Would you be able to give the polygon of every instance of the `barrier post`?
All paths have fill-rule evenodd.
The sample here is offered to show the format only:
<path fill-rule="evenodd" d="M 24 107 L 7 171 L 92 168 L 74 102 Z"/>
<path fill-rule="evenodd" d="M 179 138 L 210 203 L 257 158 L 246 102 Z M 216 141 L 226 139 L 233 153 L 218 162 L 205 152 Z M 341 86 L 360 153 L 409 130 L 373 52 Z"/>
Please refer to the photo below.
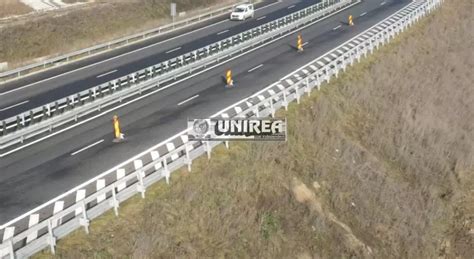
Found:
<path fill-rule="evenodd" d="M 120 127 L 120 123 L 117 115 L 114 115 L 113 118 L 114 135 L 114 139 L 113 142 L 120 142 L 124 140 L 124 135 L 121 131 Z"/>
<path fill-rule="evenodd" d="M 302 52 L 304 51 L 303 46 L 303 40 L 301 34 L 298 34 L 297 39 L 297 48 L 298 52 Z"/>
<path fill-rule="evenodd" d="M 229 70 L 227 70 L 226 75 L 226 81 L 227 87 L 232 87 L 233 85 L 232 72 L 229 68 Z"/>

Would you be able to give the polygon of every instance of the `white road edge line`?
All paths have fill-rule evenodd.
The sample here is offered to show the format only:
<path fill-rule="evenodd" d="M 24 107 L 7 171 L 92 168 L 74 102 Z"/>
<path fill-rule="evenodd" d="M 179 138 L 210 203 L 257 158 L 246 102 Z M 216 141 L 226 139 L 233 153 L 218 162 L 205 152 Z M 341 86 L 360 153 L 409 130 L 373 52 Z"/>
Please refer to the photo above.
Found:
<path fill-rule="evenodd" d="M 199 95 L 199 94 L 196 95 L 191 97 L 177 104 L 179 106 L 183 105 L 183 104 L 188 102 L 200 96 Z"/>
<path fill-rule="evenodd" d="M 367 12 L 363 12 L 365 13 L 360 14 L 360 18 L 361 17 L 367 14 Z"/>
<path fill-rule="evenodd" d="M 0 112 L 2 112 L 13 108 L 27 103 L 30 101 L 28 100 L 21 102 L 10 106 L 5 108 L 0 109 Z"/>
<path fill-rule="evenodd" d="M 335 27 L 334 26 L 333 30 L 336 30 L 342 27 L 342 25 L 339 25 Z"/>
<path fill-rule="evenodd" d="M 105 141 L 104 140 L 103 138 L 102 140 L 100 140 L 83 148 L 74 152 L 69 155 L 74 156 L 82 152 L 99 144 Z"/>
<path fill-rule="evenodd" d="M 168 54 L 179 50 L 183 47 L 177 47 L 177 48 L 170 50 L 164 53 Z"/>
<path fill-rule="evenodd" d="M 229 29 L 222 31 L 216 34 L 219 35 L 226 33 L 230 31 Z"/>
<path fill-rule="evenodd" d="M 180 136 L 188 132 L 188 129 L 184 129 L 184 130 L 153 146 L 141 153 L 133 157 L 106 171 L 82 184 L 78 185 L 75 187 L 33 209 L 19 216 L 0 226 L 0 229 L 3 229 L 10 225 L 19 219 L 23 218 L 36 211 L 38 211 L 50 205 L 54 202 L 62 199 L 66 196 L 77 191 L 77 189 L 94 182 L 100 179 L 135 160 L 140 157 L 152 151 L 158 147 L 163 145 Z M 341 46 L 351 41 L 355 38 L 365 33 L 369 30 L 373 29 L 378 23 L 373 26 L 351 38 L 345 42 L 338 46 L 319 56 L 323 57 L 332 52 L 336 50 Z M 221 113 L 234 107 L 246 101 L 247 99 L 246 97 L 245 99 L 231 105 L 219 111 L 209 117 L 215 117 Z M 249 95 L 250 96 L 263 92 L 278 84 L 281 80 L 263 89 L 256 93 Z M 295 70 L 288 75 L 290 75 L 300 70 L 314 62 L 314 59 L 306 64 Z M 344 8 L 329 16 L 330 17 L 347 9 L 354 5 L 351 5 L 345 8 Z M 317 21 L 325 20 L 327 17 L 324 18 Z M 309 26 L 305 26 L 299 30 L 301 30 Z M 265 46 L 273 42 L 273 41 L 264 45 Z M 402 9 L 400 9 L 395 12 L 396 13 Z M 238 57 L 243 56 L 242 55 L 236 56 Z M 105 113 L 99 115 L 101 116 L 105 114 Z M 213 67 L 217 67 L 217 65 Z M 286 78 L 290 76 L 286 76 Z"/>
<path fill-rule="evenodd" d="M 110 74 L 112 74 L 118 71 L 119 70 L 115 70 L 102 74 L 98 76 L 96 77 L 99 78 L 100 78 Z"/>
<path fill-rule="evenodd" d="M 266 16 L 263 16 L 256 19 L 258 21 L 266 18 Z"/>
<path fill-rule="evenodd" d="M 287 8 L 287 9 L 291 9 L 295 7 L 295 5 L 292 5 Z"/>
<path fill-rule="evenodd" d="M 249 70 L 248 69 L 248 73 L 250 73 L 264 66 L 265 65 L 261 64 Z"/>
<path fill-rule="evenodd" d="M 57 75 L 53 77 L 47 78 L 33 83 L 4 92 L 0 93 L 0 96 L 2 96 L 28 87 L 60 77 L 64 75 L 70 74 L 77 71 L 83 70 L 87 68 L 113 60 L 139 51 L 153 47 L 184 36 L 212 27 L 225 22 L 229 22 L 229 19 L 225 19 L 225 20 L 205 26 L 189 32 L 161 41 L 154 44 L 143 47 L 130 52 L 124 53 L 120 55 L 95 63 L 73 70 Z M 282 2 L 277 2 L 257 9 L 255 11 L 263 9 L 280 3 Z"/>

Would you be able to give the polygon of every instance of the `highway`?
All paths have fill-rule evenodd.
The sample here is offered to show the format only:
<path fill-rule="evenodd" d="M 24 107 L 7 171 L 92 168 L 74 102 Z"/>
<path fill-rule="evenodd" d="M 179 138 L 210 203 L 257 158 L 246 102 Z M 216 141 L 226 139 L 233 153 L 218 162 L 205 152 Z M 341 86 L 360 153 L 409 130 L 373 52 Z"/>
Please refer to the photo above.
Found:
<path fill-rule="evenodd" d="M 188 118 L 207 117 L 267 86 L 361 32 L 405 6 L 410 1 L 400 0 L 366 0 L 361 3 L 304 29 L 302 33 L 305 44 L 304 54 L 297 53 L 294 48 L 296 36 L 287 37 L 239 58 L 154 94 L 111 113 L 107 113 L 98 119 L 87 123 L 80 124 L 73 129 L 2 159 L 0 166 L 0 224 L 5 222 L 65 192 L 123 161 L 184 129 Z M 202 41 L 206 44 L 219 39 L 218 33 L 227 30 L 237 33 L 238 29 L 244 30 L 256 25 L 261 20 L 279 17 L 314 3 L 314 1 L 298 1 L 294 0 L 275 4 L 258 11 L 255 19 L 244 23 L 226 21 L 197 32 L 201 37 L 193 41 L 193 37 L 186 42 L 187 36 L 161 44 L 136 52 L 126 58 L 110 60 L 116 66 L 110 66 L 102 62 L 99 67 L 81 69 L 79 76 L 74 73 L 68 74 L 67 79 L 52 79 L 34 86 L 25 88 L 2 95 L 2 107 L 7 98 L 15 99 L 5 106 L 24 101 L 27 98 L 40 101 L 65 91 L 75 91 L 88 83 L 95 84 L 101 80 L 110 80 L 121 75 L 121 71 L 126 74 L 145 66 L 157 63 L 159 58 L 181 45 L 184 52 L 191 51 L 192 45 Z M 127 141 L 119 144 L 112 142 L 112 126 L 111 119 L 114 114 L 119 115 Z M 226 89 L 222 78 L 227 68 L 232 68 L 236 88 Z M 347 26 L 347 18 L 350 14 L 354 16 L 355 26 Z M 114 69 L 119 71 L 101 77 L 97 77 Z M 232 35 L 230 31 L 220 34 L 225 37 Z M 22 109 L 18 106 L 11 110 Z M 175 51 L 176 56 L 181 49 Z M 32 101 L 24 104 L 36 103 Z"/>
<path fill-rule="evenodd" d="M 225 17 L 205 23 L 203 28 L 199 30 L 189 31 L 189 29 L 175 33 L 167 40 L 162 37 L 154 38 L 145 42 L 92 58 L 71 65 L 50 70 L 45 72 L 8 83 L 0 87 L 0 120 L 8 118 L 29 110 L 92 87 L 129 74 L 142 69 L 173 58 L 221 40 L 272 20 L 278 19 L 292 11 L 302 9 L 313 4 L 312 0 L 300 2 L 293 0 L 282 2 L 270 1 L 258 7 L 256 14 L 260 18 L 241 22 L 230 21 Z M 288 6 L 294 6 L 288 10 Z"/>

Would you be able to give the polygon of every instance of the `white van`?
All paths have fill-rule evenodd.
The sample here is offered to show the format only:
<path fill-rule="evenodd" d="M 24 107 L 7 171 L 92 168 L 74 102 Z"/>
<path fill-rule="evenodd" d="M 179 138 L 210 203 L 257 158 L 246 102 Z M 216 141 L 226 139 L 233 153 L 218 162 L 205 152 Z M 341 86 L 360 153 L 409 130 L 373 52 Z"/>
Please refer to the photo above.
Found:
<path fill-rule="evenodd" d="M 235 7 L 230 16 L 230 20 L 238 20 L 243 21 L 249 18 L 253 18 L 254 16 L 254 8 L 253 4 L 242 4 Z"/>

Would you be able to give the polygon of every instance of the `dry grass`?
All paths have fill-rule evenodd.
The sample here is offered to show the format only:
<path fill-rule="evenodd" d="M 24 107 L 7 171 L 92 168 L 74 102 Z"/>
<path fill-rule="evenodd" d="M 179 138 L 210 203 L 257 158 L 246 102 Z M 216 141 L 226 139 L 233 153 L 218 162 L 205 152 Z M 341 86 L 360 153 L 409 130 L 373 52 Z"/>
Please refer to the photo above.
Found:
<path fill-rule="evenodd" d="M 30 12 L 34 10 L 30 8 L 30 7 L 24 4 L 19 0 L 1 0 L 0 3 L 0 18 L 8 17 L 8 16 L 25 14 Z"/>
<path fill-rule="evenodd" d="M 468 232 L 474 228 L 474 108 L 473 77 L 471 0 L 449 1 L 433 16 L 411 29 L 396 41 L 349 70 L 338 79 L 325 86 L 321 92 L 305 99 L 300 106 L 292 105 L 287 113 L 281 113 L 289 118 L 289 143 L 235 143 L 228 152 L 223 146 L 214 150 L 212 161 L 202 158 L 193 165 L 193 173 L 183 172 L 173 175 L 171 187 L 161 183 L 149 189 L 146 200 L 136 197 L 122 205 L 120 218 L 116 218 L 110 213 L 94 222 L 89 237 L 80 230 L 58 243 L 59 258 L 206 258 L 210 257 L 267 258 L 470 258 L 474 252 L 474 235 Z M 46 252 L 38 258 L 50 258 Z"/>
<path fill-rule="evenodd" d="M 31 17 L 26 20 L 14 21 L 0 27 L 0 62 L 10 62 L 9 67 L 12 68 L 29 63 L 37 59 L 69 52 L 91 46 L 169 23 L 169 1 L 145 0 L 116 1 L 102 0 L 82 7 L 65 11 L 50 12 L 46 14 L 40 14 L 36 17 Z M 200 13 L 202 9 L 211 6 L 222 6 L 238 0 L 176 0 L 180 12 L 187 11 L 187 17 Z"/>

